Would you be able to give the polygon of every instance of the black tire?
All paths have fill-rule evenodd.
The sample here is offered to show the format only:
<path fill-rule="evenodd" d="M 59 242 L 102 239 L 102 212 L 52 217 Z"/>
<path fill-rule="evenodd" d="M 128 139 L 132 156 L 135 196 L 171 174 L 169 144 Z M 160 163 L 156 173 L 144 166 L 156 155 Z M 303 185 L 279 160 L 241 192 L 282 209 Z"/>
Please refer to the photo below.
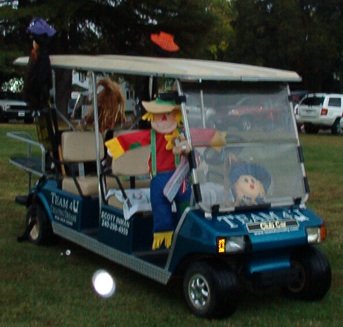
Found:
<path fill-rule="evenodd" d="M 33 122 L 33 118 L 25 118 L 24 121 L 25 124 L 32 124 Z"/>
<path fill-rule="evenodd" d="M 249 131 L 253 128 L 253 124 L 252 119 L 250 116 L 244 116 L 240 118 L 240 129 L 244 131 Z"/>
<path fill-rule="evenodd" d="M 333 125 L 332 125 L 331 129 L 331 133 L 334 135 L 338 135 L 343 133 L 342 128 L 340 125 L 340 118 L 337 118 Z"/>
<path fill-rule="evenodd" d="M 304 127 L 305 133 L 312 134 L 317 134 L 319 130 L 319 127 L 315 126 L 311 124 L 304 124 Z"/>
<path fill-rule="evenodd" d="M 236 275 L 227 268 L 219 265 L 213 265 L 206 262 L 194 262 L 187 270 L 183 282 L 183 289 L 185 298 L 188 306 L 193 313 L 197 316 L 207 318 L 219 318 L 231 315 L 234 313 L 237 307 L 238 287 L 238 281 Z"/>
<path fill-rule="evenodd" d="M 295 253 L 292 259 L 292 264 L 296 271 L 296 278 L 285 290 L 286 295 L 293 298 L 302 300 L 317 301 L 322 299 L 329 290 L 331 283 L 331 270 L 330 265 L 325 255 L 317 249 L 313 247 L 310 247 L 299 252 L 301 253 Z"/>
<path fill-rule="evenodd" d="M 39 245 L 46 245 L 51 243 L 53 239 L 53 233 L 52 229 L 51 224 L 46 214 L 44 208 L 39 204 L 35 204 L 37 205 L 32 205 L 28 208 L 26 218 L 26 226 L 32 225 L 28 234 L 28 240 L 33 243 Z"/>
<path fill-rule="evenodd" d="M 8 123 L 8 118 L 4 116 L 3 117 L 0 113 L 0 123 Z"/>

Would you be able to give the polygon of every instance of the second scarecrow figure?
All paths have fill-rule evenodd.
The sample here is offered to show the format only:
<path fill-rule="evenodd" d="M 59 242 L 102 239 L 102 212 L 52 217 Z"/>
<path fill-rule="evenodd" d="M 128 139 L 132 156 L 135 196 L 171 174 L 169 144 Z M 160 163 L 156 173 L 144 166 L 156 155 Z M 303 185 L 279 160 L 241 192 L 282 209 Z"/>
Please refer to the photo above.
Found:
<path fill-rule="evenodd" d="M 172 212 L 172 203 L 163 195 L 163 189 L 173 174 L 180 159 L 180 149 L 175 149 L 174 141 L 180 137 L 182 117 L 180 107 L 173 99 L 163 99 L 159 96 L 156 100 L 142 103 L 147 112 L 142 118 L 151 122 L 151 130 L 142 130 L 135 132 L 121 135 L 107 142 L 106 145 L 114 159 L 118 158 L 126 151 L 136 147 L 150 145 L 151 149 L 151 153 L 148 164 L 152 178 L 150 186 L 150 194 L 153 216 L 153 239 L 152 250 L 160 248 L 164 244 L 166 248 L 170 248 L 174 229 L 175 229 L 178 219 L 189 203 L 191 194 L 191 189 L 188 181 L 186 179 L 182 184 L 174 199 L 177 209 L 177 213 Z"/>

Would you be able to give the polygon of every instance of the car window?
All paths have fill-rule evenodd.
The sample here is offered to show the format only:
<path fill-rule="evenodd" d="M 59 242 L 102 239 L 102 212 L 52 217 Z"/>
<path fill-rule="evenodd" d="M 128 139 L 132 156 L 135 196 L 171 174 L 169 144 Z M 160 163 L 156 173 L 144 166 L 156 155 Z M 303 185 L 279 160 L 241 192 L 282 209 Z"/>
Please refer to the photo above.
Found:
<path fill-rule="evenodd" d="M 336 98 L 330 97 L 329 100 L 328 105 L 330 106 L 341 107 L 341 98 L 337 98 L 336 96 Z"/>
<path fill-rule="evenodd" d="M 314 106 L 318 106 L 323 104 L 324 98 L 325 97 L 308 97 L 304 99 L 302 103 L 303 105 Z"/>

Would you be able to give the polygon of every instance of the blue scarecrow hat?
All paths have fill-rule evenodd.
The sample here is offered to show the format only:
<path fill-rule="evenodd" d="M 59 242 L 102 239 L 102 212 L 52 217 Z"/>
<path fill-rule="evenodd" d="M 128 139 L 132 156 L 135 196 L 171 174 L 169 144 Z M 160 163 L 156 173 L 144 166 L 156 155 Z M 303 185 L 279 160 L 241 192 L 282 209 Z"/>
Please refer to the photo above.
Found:
<path fill-rule="evenodd" d="M 263 184 L 265 190 L 267 190 L 269 187 L 271 183 L 271 177 L 268 171 L 263 167 L 259 165 L 254 163 L 240 162 L 241 163 L 237 163 L 232 166 L 229 175 L 229 179 L 232 185 L 235 184 L 241 175 L 250 175 L 254 177 L 258 180 Z"/>
<path fill-rule="evenodd" d="M 47 35 L 45 36 L 51 37 L 55 35 L 56 31 L 52 26 L 47 23 L 44 19 L 40 18 L 34 18 L 30 23 L 27 29 L 27 33 L 29 33 L 38 36 L 42 36 Z"/>

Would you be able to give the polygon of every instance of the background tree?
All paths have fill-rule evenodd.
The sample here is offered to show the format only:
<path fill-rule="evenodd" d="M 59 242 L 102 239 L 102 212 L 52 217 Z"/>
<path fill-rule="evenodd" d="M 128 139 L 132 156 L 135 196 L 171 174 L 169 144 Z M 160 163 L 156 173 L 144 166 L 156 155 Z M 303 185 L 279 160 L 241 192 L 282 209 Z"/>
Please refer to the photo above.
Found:
<path fill-rule="evenodd" d="M 233 20 L 234 38 L 232 42 L 233 46 L 229 51 L 229 58 L 234 61 L 293 70 L 297 71 L 303 78 L 303 88 L 314 91 L 337 91 L 342 89 L 342 58 L 343 34 L 342 30 L 343 18 L 343 5 L 341 0 L 247 0 L 243 1 L 231 0 L 232 6 L 235 17 Z"/>
<path fill-rule="evenodd" d="M 223 61 L 227 61 L 231 50 L 231 41 L 233 37 L 232 19 L 233 17 L 231 2 L 226 0 L 212 0 L 210 5 L 208 6 L 208 10 L 212 13 L 215 18 L 215 22 L 211 31 L 208 36 L 207 46 L 206 47 L 208 52 L 207 55 L 212 59 Z"/>
<path fill-rule="evenodd" d="M 183 57 L 223 60 L 294 70 L 303 77 L 303 88 L 313 91 L 342 91 L 343 84 L 343 0 L 168 0 L 145 0 L 141 1 L 129 0 L 5 0 L 0 3 L 0 84 L 16 75 L 12 62 L 17 56 L 29 54 L 31 43 L 25 31 L 28 24 L 33 17 L 38 16 L 45 18 L 58 31 L 51 48 L 51 53 L 71 53 L 156 55 L 149 38 L 150 34 L 163 30 L 175 35 L 175 40 L 181 49 L 177 55 Z"/>
<path fill-rule="evenodd" d="M 51 45 L 50 53 L 132 54 L 139 55 L 155 55 L 150 39 L 150 34 L 162 30 L 175 35 L 175 40 L 180 46 L 181 50 L 179 55 L 186 57 L 190 56 L 200 58 L 206 56 L 207 48 L 207 36 L 215 22 L 214 15 L 207 7 L 212 1 L 202 0 L 146 0 L 142 1 L 124 0 L 22 0 L 18 0 L 13 8 L 13 1 L 4 1 L 9 5 L 0 7 L 0 45 L 2 49 L 0 60 L 0 84 L 15 73 L 12 63 L 13 59 L 21 55 L 27 55 L 31 47 L 31 43 L 26 32 L 26 28 L 33 17 L 42 17 L 57 29 L 57 33 Z"/>

